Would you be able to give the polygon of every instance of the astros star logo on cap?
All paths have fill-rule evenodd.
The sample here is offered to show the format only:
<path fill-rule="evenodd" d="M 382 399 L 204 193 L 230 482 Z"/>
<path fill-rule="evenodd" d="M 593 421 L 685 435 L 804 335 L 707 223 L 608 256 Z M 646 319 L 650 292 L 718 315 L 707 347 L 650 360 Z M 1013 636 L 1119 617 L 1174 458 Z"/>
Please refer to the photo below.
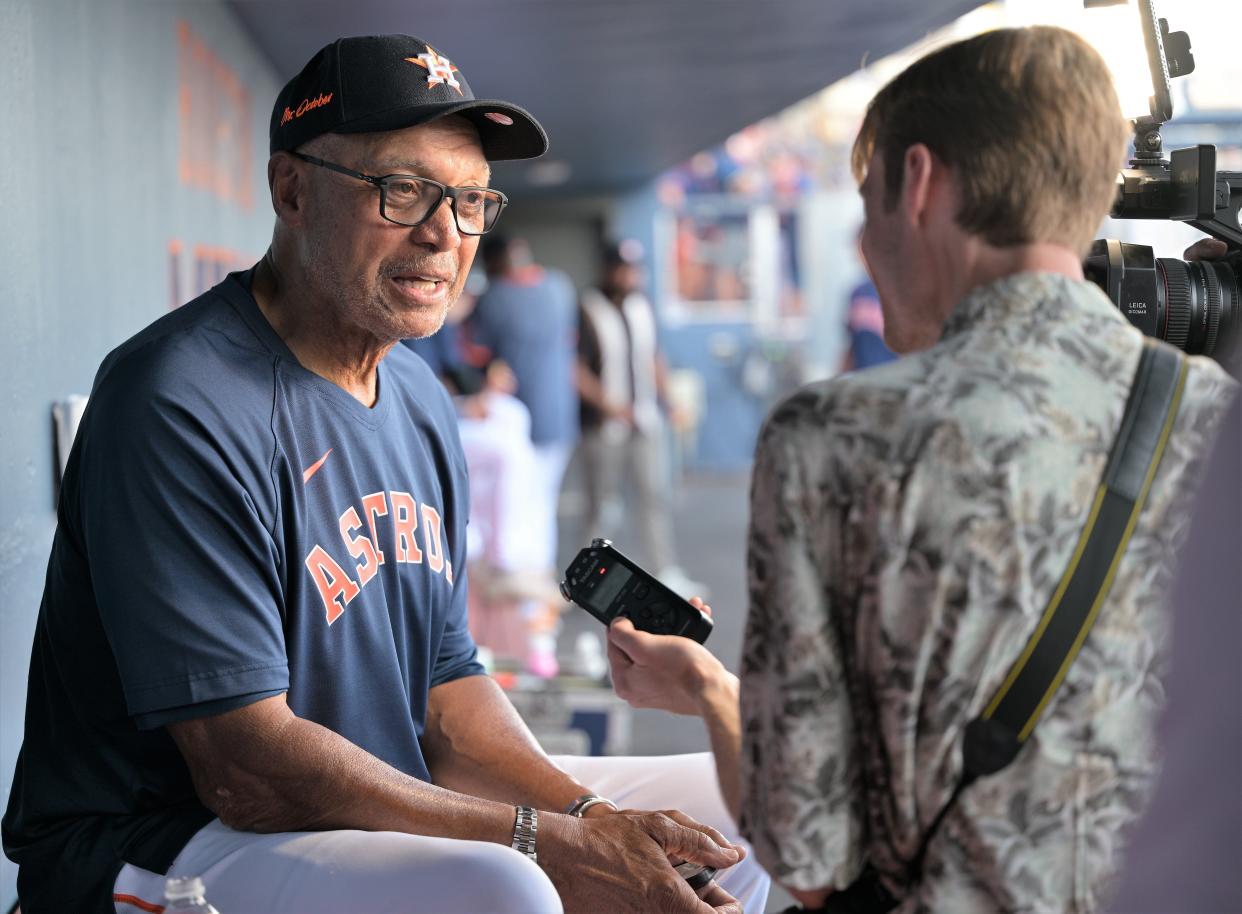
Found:
<path fill-rule="evenodd" d="M 452 64 L 448 58 L 442 56 L 427 44 L 425 52 L 415 57 L 404 58 L 409 62 L 422 67 L 428 71 L 427 85 L 429 89 L 439 83 L 444 83 L 457 90 L 459 94 L 463 94 L 458 81 L 454 75 L 458 68 Z"/>

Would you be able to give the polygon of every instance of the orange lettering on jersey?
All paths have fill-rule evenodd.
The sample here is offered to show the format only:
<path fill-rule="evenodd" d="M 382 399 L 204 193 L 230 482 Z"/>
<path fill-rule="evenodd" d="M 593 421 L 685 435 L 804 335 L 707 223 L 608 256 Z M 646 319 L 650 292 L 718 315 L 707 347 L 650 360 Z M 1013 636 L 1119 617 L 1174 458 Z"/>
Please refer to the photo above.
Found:
<path fill-rule="evenodd" d="M 454 583 L 454 579 L 451 561 L 446 560 L 445 565 L 445 574 L 447 582 L 452 586 Z"/>
<path fill-rule="evenodd" d="M 371 540 L 375 547 L 375 552 L 378 565 L 383 565 L 385 561 L 385 554 L 379 546 L 380 542 L 377 534 L 376 523 L 377 516 L 387 516 L 388 510 L 386 494 L 382 491 L 363 496 L 362 503 L 364 513 L 368 520 L 371 534 Z"/>
<path fill-rule="evenodd" d="M 396 545 L 396 562 L 401 563 L 413 563 L 422 564 L 423 554 L 416 542 L 415 535 L 418 522 L 417 505 L 414 499 L 409 493 L 393 491 L 390 495 L 393 511 L 393 526 Z"/>
<path fill-rule="evenodd" d="M 359 587 L 366 585 L 376 573 L 378 568 L 378 561 L 374 542 L 365 536 L 354 536 L 353 532 L 363 525 L 355 508 L 351 506 L 339 518 L 339 529 L 351 556 L 363 561 L 356 566 Z"/>
<path fill-rule="evenodd" d="M 330 625 L 343 614 L 345 606 L 359 593 L 360 588 L 320 545 L 315 545 L 305 560 L 305 564 L 317 586 L 325 607 L 327 621 Z"/>
<path fill-rule="evenodd" d="M 428 557 L 428 565 L 433 572 L 440 573 L 444 567 L 444 557 L 441 539 L 441 517 L 437 510 L 429 505 L 424 504 L 422 508 L 424 544 Z"/>

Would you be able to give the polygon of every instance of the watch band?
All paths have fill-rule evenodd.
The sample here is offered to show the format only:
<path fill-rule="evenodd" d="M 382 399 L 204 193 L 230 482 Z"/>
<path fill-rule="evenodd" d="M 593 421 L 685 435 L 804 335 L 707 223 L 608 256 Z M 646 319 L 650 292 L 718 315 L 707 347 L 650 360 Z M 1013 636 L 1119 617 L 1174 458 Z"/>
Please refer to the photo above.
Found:
<path fill-rule="evenodd" d="M 587 794 L 576 799 L 566 810 L 566 814 L 579 818 L 583 817 L 587 809 L 599 804 L 607 804 L 615 811 L 619 810 L 615 803 L 608 799 L 594 794 Z"/>
<path fill-rule="evenodd" d="M 538 820 L 538 813 L 536 809 L 526 806 L 516 806 L 516 812 L 514 830 L 511 847 L 523 854 L 533 862 L 537 862 L 536 839 Z"/>

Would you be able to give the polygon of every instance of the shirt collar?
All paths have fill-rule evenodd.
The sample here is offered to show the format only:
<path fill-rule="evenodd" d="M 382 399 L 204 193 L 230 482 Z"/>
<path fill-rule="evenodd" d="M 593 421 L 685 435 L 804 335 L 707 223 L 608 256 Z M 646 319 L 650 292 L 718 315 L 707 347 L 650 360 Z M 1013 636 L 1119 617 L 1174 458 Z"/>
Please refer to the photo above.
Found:
<path fill-rule="evenodd" d="M 1081 309 L 1084 305 L 1098 307 L 1102 304 L 1115 315 L 1120 316 L 1097 286 L 1085 280 L 1076 280 L 1061 274 L 1044 272 L 1023 272 L 1009 275 L 971 290 L 953 309 L 944 325 L 941 338 L 948 338 L 980 326 L 1026 322 L 1037 317 L 1041 321 L 1063 320 L 1071 309 Z"/>

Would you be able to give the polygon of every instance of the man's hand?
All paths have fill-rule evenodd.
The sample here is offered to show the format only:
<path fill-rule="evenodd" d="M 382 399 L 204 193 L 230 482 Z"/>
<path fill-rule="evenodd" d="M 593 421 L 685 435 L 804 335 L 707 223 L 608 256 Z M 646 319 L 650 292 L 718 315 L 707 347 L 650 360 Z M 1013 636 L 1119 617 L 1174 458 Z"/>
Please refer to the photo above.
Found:
<path fill-rule="evenodd" d="M 509 365 L 500 359 L 492 361 L 487 367 L 485 377 L 485 387 L 489 391 L 512 395 L 516 393 L 518 385 L 516 376 Z"/>
<path fill-rule="evenodd" d="M 1224 257 L 1228 252 L 1228 247 L 1225 242 L 1214 238 L 1203 238 L 1185 250 L 1183 257 L 1189 261 L 1213 260 Z"/>
<path fill-rule="evenodd" d="M 677 431 L 684 431 L 690 429 L 693 425 L 694 417 L 691 411 L 676 403 L 670 403 L 667 409 L 667 416 L 670 426 Z"/>
<path fill-rule="evenodd" d="M 471 396 L 460 398 L 458 406 L 459 411 L 463 417 L 479 421 L 486 419 L 490 413 L 489 397 L 485 392 Z"/>
<path fill-rule="evenodd" d="M 721 792 L 730 813 L 736 820 L 740 810 L 740 766 L 741 726 L 739 700 L 739 681 L 701 644 L 684 637 L 654 635 L 636 630 L 628 619 L 617 619 L 609 628 L 608 656 L 616 693 L 634 707 L 661 709 L 675 713 L 702 717 L 707 728 Z M 697 597 L 689 601 L 710 616 L 710 607 Z"/>
<path fill-rule="evenodd" d="M 688 638 L 672 635 L 655 635 L 635 629 L 629 619 L 619 618 L 610 625 L 608 636 L 608 656 L 616 694 L 635 708 L 654 708 L 691 716 L 701 716 L 703 695 L 709 688 L 730 676 L 718 659 L 702 645 Z M 710 615 L 710 607 L 697 597 L 689 602 Z"/>
<path fill-rule="evenodd" d="M 743 914 L 739 903 L 714 883 L 707 886 L 701 900 L 669 863 L 670 856 L 721 869 L 736 865 L 745 855 L 744 848 L 729 843 L 718 831 L 694 821 L 679 811 L 647 812 L 628 810 L 581 819 L 546 813 L 539 818 L 539 860 L 560 894 L 566 913 L 603 911 L 616 912 L 711 914 Z"/>
<path fill-rule="evenodd" d="M 632 405 L 620 402 L 609 402 L 606 406 L 604 410 L 606 416 L 611 419 L 620 421 L 630 426 L 636 426 L 636 421 L 635 414 Z"/>

